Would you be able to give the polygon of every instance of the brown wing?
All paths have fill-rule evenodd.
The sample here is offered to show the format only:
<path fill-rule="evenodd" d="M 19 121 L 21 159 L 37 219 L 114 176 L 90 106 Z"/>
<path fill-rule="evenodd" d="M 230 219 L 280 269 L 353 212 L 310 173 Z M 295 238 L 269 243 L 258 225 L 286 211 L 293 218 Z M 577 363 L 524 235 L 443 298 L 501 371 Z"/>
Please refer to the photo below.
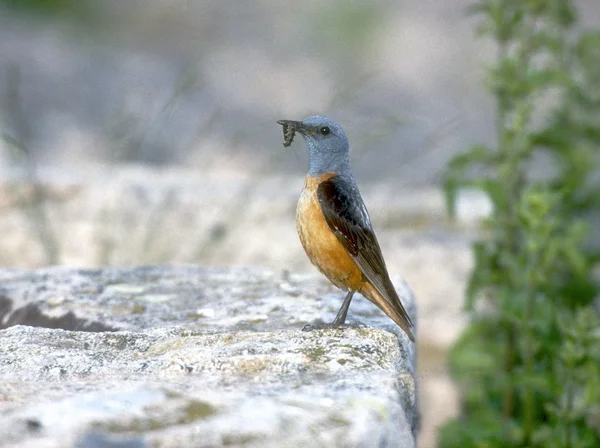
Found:
<path fill-rule="evenodd" d="M 325 220 L 330 228 L 359 267 L 364 276 L 393 308 L 407 327 L 413 328 L 411 320 L 403 306 L 389 277 L 378 241 L 372 228 L 367 210 L 356 186 L 340 177 L 336 176 L 321 183 L 318 188 L 317 194 Z"/>

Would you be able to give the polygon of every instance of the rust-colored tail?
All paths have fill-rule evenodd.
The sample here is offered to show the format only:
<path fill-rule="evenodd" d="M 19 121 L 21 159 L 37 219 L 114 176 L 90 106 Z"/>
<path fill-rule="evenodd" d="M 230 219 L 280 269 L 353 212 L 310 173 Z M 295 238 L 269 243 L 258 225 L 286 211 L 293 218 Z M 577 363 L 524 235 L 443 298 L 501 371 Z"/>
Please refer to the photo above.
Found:
<path fill-rule="evenodd" d="M 397 324 L 401 327 L 411 341 L 414 342 L 415 340 L 414 334 L 412 328 L 412 323 L 404 307 L 398 298 L 397 304 L 393 304 L 392 302 L 385 299 L 371 283 L 367 281 L 363 285 L 360 291 L 361 294 L 381 309 Z"/>

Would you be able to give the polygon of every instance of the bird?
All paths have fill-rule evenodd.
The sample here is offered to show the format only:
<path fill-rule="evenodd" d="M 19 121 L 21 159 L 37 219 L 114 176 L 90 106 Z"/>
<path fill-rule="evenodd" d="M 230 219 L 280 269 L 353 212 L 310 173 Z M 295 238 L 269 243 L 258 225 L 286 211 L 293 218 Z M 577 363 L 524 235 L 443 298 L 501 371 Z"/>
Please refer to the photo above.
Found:
<path fill-rule="evenodd" d="M 351 169 L 348 139 L 342 127 L 328 117 L 315 115 L 301 121 L 279 120 L 284 132 L 284 146 L 290 146 L 296 132 L 302 135 L 309 152 L 309 167 L 296 209 L 296 224 L 301 243 L 309 259 L 323 275 L 337 287 L 347 292 L 341 307 L 332 323 L 325 326 L 338 327 L 344 325 L 353 295 L 358 292 L 378 307 L 404 331 L 410 340 L 414 342 L 414 326 L 399 297 L 391 280 L 365 204 L 360 193 Z"/>

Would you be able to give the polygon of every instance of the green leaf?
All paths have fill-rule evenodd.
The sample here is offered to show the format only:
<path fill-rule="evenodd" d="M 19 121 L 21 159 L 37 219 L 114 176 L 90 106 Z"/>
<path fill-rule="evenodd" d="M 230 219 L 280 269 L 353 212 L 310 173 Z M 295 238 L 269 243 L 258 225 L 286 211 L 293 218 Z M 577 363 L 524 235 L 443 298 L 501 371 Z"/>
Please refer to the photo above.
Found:
<path fill-rule="evenodd" d="M 481 17 L 480 31 L 493 38 L 498 50 L 488 72 L 487 84 L 497 103 L 497 142 L 472 147 L 451 160 L 444 175 L 448 209 L 454 214 L 458 194 L 462 188 L 475 188 L 487 194 L 495 207 L 473 245 L 474 264 L 466 290 L 465 305 L 472 319 L 450 353 L 449 366 L 463 390 L 461 419 L 450 422 L 440 431 L 440 447 L 527 447 L 535 448 L 600 446 L 600 310 L 599 247 L 591 243 L 600 209 L 600 58 L 600 29 L 583 32 L 579 38 L 570 34 L 577 18 L 572 0 L 478 0 L 469 10 Z"/>
<path fill-rule="evenodd" d="M 456 211 L 456 202 L 459 189 L 474 182 L 466 177 L 468 169 L 479 164 L 489 164 L 493 159 L 489 149 L 482 145 L 474 145 L 466 151 L 455 156 L 451 159 L 445 172 L 443 182 L 446 205 L 448 212 L 451 217 L 455 217 Z"/>

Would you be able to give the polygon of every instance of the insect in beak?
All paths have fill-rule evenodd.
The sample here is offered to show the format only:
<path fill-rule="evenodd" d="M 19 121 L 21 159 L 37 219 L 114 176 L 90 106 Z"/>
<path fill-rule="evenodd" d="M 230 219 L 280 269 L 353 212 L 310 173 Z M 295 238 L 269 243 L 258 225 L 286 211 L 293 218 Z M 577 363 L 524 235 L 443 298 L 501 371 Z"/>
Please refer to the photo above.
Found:
<path fill-rule="evenodd" d="M 297 121 L 285 120 L 279 120 L 277 123 L 282 125 L 283 127 L 284 142 L 283 145 L 285 147 L 289 147 L 293 141 L 296 131 L 300 131 L 301 127 L 301 123 Z"/>

